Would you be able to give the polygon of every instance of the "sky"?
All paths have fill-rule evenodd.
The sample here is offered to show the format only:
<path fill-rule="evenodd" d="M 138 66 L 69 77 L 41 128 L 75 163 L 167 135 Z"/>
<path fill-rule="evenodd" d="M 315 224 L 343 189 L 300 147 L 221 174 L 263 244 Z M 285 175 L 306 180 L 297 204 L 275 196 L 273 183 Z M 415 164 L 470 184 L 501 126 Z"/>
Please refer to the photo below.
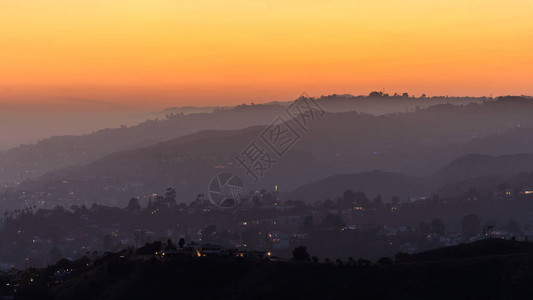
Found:
<path fill-rule="evenodd" d="M 366 94 L 373 90 L 433 95 L 482 95 L 533 94 L 533 0 L 308 0 L 232 0 L 228 1 L 196 0 L 0 0 L 0 103 L 48 103 L 68 99 L 126 104 L 134 107 L 153 108 L 174 105 L 221 105 L 294 99 L 304 91 L 313 96 L 335 93 Z"/>

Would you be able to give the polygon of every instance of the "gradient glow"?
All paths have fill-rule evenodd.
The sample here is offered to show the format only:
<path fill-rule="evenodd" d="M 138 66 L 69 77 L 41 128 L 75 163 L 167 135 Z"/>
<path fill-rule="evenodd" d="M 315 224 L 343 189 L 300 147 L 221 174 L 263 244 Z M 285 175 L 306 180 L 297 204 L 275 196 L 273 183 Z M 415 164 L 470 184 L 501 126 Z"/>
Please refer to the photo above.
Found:
<path fill-rule="evenodd" d="M 429 95 L 474 95 L 533 94 L 533 1 L 529 0 L 460 0 L 328 0 L 190 1 L 166 0 L 1 0 L 0 5 L 0 101 L 42 101 L 56 97 L 81 97 L 95 100 L 187 104 L 224 104 L 294 98 L 304 90 L 310 94 L 345 93 L 361 94 L 385 88 L 389 92 L 425 93 Z"/>

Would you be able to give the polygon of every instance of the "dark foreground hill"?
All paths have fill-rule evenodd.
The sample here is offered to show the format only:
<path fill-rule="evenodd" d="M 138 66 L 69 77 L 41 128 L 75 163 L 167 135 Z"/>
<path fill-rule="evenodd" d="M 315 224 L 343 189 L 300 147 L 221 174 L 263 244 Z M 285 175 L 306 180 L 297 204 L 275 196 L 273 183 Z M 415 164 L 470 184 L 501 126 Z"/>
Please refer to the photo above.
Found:
<path fill-rule="evenodd" d="M 57 299 L 217 299 L 525 299 L 533 297 L 533 243 L 490 239 L 452 247 L 448 247 L 413 255 L 397 255 L 396 263 L 382 258 L 376 265 L 360 259 L 357 263 L 311 263 L 251 261 L 228 258 L 188 258 L 133 260 L 117 255 L 109 255 L 95 266 L 52 288 L 38 287 L 38 281 L 32 282 L 33 286 L 22 288 L 18 295 L 18 299 L 30 299 L 37 296 L 42 299 L 46 297 Z"/>

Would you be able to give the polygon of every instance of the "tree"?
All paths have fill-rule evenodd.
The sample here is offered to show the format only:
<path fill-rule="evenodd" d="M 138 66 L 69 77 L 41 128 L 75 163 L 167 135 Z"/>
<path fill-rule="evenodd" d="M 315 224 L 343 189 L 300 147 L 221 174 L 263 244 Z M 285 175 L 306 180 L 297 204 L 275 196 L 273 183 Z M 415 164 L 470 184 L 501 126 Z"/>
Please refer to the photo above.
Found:
<path fill-rule="evenodd" d="M 359 266 L 366 267 L 364 266 L 369 266 L 373 263 L 371 261 L 366 259 L 360 258 L 359 260 L 358 258 L 358 262 L 357 260 Z"/>
<path fill-rule="evenodd" d="M 440 234 L 444 234 L 445 232 L 445 226 L 444 222 L 440 219 L 434 219 L 433 221 L 432 219 L 430 226 L 431 226 L 431 230 L 433 233 Z"/>
<path fill-rule="evenodd" d="M 342 200 L 343 198 L 343 204 L 347 205 L 349 207 L 354 205 L 355 197 L 355 193 L 351 190 L 349 189 L 344 192 L 343 195 Z"/>
<path fill-rule="evenodd" d="M 310 257 L 309 253 L 307 252 L 307 248 L 304 246 L 297 246 L 292 252 L 294 262 L 295 261 L 301 261 L 301 262 L 305 261 L 309 261 Z"/>
<path fill-rule="evenodd" d="M 178 242 L 179 248 L 182 249 L 184 247 L 185 243 L 185 242 L 184 238 L 180 238 Z"/>
<path fill-rule="evenodd" d="M 369 203 L 369 201 L 364 192 L 358 192 L 354 194 L 354 200 L 356 205 L 364 207 L 367 207 Z"/>
<path fill-rule="evenodd" d="M 343 197 L 338 199 L 337 200 L 337 206 L 342 209 L 349 208 L 353 207 L 356 195 L 352 190 L 347 190 L 343 193 Z"/>
<path fill-rule="evenodd" d="M 165 194 L 165 200 L 169 207 L 175 207 L 177 206 L 176 201 L 176 195 L 177 195 L 175 190 L 176 189 L 168 187 Z"/>
<path fill-rule="evenodd" d="M 167 242 L 166 250 L 176 250 L 177 248 L 177 246 L 173 243 L 171 239 L 169 238 Z"/>
<path fill-rule="evenodd" d="M 354 258 L 350 256 L 349 258 L 348 256 L 348 264 L 351 265 L 356 265 L 357 262 L 353 259 Z"/>
<path fill-rule="evenodd" d="M 381 257 L 376 263 L 380 266 L 389 266 L 393 264 L 392 258 L 391 260 L 389 257 Z"/>
<path fill-rule="evenodd" d="M 154 209 L 154 205 L 152 201 L 152 197 L 150 197 L 148 202 L 146 210 L 147 209 L 148 211 L 152 211 Z"/>
<path fill-rule="evenodd" d="M 480 227 L 480 221 L 477 215 L 473 214 L 471 214 L 466 216 L 461 219 L 461 228 L 464 236 L 473 236 L 479 234 L 481 230 Z"/>
<path fill-rule="evenodd" d="M 131 198 L 129 201 L 127 209 L 133 212 L 138 211 L 142 208 L 141 207 L 139 203 L 139 199 L 135 198 Z"/>

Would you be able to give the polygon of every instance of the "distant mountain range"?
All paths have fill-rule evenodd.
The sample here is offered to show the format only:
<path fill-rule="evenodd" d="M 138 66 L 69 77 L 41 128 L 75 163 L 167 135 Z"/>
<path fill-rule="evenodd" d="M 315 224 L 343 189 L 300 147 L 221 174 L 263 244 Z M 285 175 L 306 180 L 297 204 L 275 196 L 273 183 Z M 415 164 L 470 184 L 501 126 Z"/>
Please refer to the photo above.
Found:
<path fill-rule="evenodd" d="M 131 116 L 134 120 L 143 119 L 147 120 L 137 125 L 103 129 L 90 134 L 62 136 L 54 136 L 33 144 L 19 146 L 0 153 L 0 184 L 11 183 L 19 183 L 27 179 L 36 178 L 46 173 L 61 168 L 85 164 L 115 152 L 140 148 L 203 130 L 228 130 L 241 129 L 251 126 L 268 124 L 293 101 L 286 102 L 274 102 L 258 105 L 241 105 L 234 107 L 175 107 L 156 112 Z M 329 112 L 340 112 L 355 111 L 377 115 L 381 114 L 412 111 L 425 107 L 447 103 L 453 103 L 458 105 L 488 101 L 488 98 L 420 98 L 377 96 L 372 97 L 344 95 L 330 95 L 318 99 L 323 107 Z M 70 116 L 65 111 L 66 117 L 57 116 L 56 119 L 76 123 L 70 119 L 82 117 Z M 4 139 L 13 134 L 12 130 L 0 127 L 0 132 L 5 135 Z M 24 119 L 27 127 L 31 125 L 27 118 L 36 119 L 29 116 Z M 44 128 L 35 128 L 33 132 L 48 130 Z M 90 121 L 89 116 L 85 116 L 84 122 Z M 39 118 L 47 117 L 39 113 Z M 94 123 L 89 127 L 94 129 Z M 112 122 L 108 119 L 105 124 Z M 40 123 L 46 122 L 44 118 Z"/>
<path fill-rule="evenodd" d="M 258 126 L 235 130 L 207 130 L 157 143 L 153 142 L 169 135 L 170 121 L 150 122 L 133 128 L 105 131 L 86 137 L 70 137 L 74 140 L 87 141 L 86 145 L 67 149 L 86 154 L 86 163 L 78 162 L 78 166 L 56 165 L 57 170 L 22 183 L 18 187 L 8 190 L 6 199 L 19 199 L 22 190 L 27 202 L 78 203 L 101 203 L 122 204 L 131 197 L 143 197 L 170 187 L 176 187 L 180 201 L 190 202 L 199 194 L 205 194 L 209 180 L 218 173 L 226 171 L 237 172 L 246 182 L 247 189 L 273 188 L 277 186 L 282 193 L 291 191 L 305 184 L 340 174 L 347 174 L 325 182 L 336 182 L 330 186 L 326 185 L 322 192 L 302 194 L 305 201 L 338 196 L 347 188 L 362 190 L 370 194 L 380 194 L 385 197 L 395 194 L 418 195 L 437 190 L 444 185 L 481 176 L 493 175 L 503 177 L 529 171 L 528 156 L 504 157 L 510 161 L 496 161 L 494 168 L 480 156 L 470 156 L 446 166 L 456 158 L 473 153 L 498 156 L 533 152 L 533 120 L 529 117 L 533 107 L 532 101 L 500 101 L 460 106 L 439 105 L 409 113 L 386 114 L 377 116 L 355 112 L 330 113 L 313 123 L 309 131 L 282 159 L 275 163 L 258 184 L 253 184 L 236 164 L 235 157 L 240 154 L 251 141 L 258 138 L 265 127 Z M 179 115 L 172 124 L 192 124 L 196 121 L 202 125 L 210 116 L 213 123 L 224 121 L 227 127 L 238 127 L 245 123 L 259 122 L 269 123 L 280 111 L 280 107 L 273 104 L 267 114 L 263 106 L 248 106 L 211 114 L 194 114 L 186 117 Z M 115 151 L 111 147 L 100 159 L 78 149 L 103 149 L 105 145 L 121 144 L 126 149 Z M 145 147 L 131 144 L 142 136 L 147 139 Z M 354 176 L 355 184 L 350 183 L 350 176 Z M 239 123 L 237 118 L 250 118 Z M 40 151 L 27 153 L 42 155 Z M 46 160 L 43 155 L 36 159 Z M 159 136 L 154 135 L 160 128 Z"/>
<path fill-rule="evenodd" d="M 32 145 L 23 145 L 0 153 L 0 182 L 19 182 L 29 178 L 35 178 L 54 170 L 66 167 L 79 165 L 88 163 L 111 153 L 144 147 L 177 137 L 208 129 L 227 130 L 245 128 L 250 126 L 267 124 L 283 107 L 279 106 L 257 107 L 246 106 L 232 109 L 218 111 L 211 113 L 197 113 L 188 115 L 180 114 L 173 114 L 162 120 L 149 120 L 134 126 L 100 130 L 91 134 L 76 136 L 59 136 L 46 139 Z"/>

